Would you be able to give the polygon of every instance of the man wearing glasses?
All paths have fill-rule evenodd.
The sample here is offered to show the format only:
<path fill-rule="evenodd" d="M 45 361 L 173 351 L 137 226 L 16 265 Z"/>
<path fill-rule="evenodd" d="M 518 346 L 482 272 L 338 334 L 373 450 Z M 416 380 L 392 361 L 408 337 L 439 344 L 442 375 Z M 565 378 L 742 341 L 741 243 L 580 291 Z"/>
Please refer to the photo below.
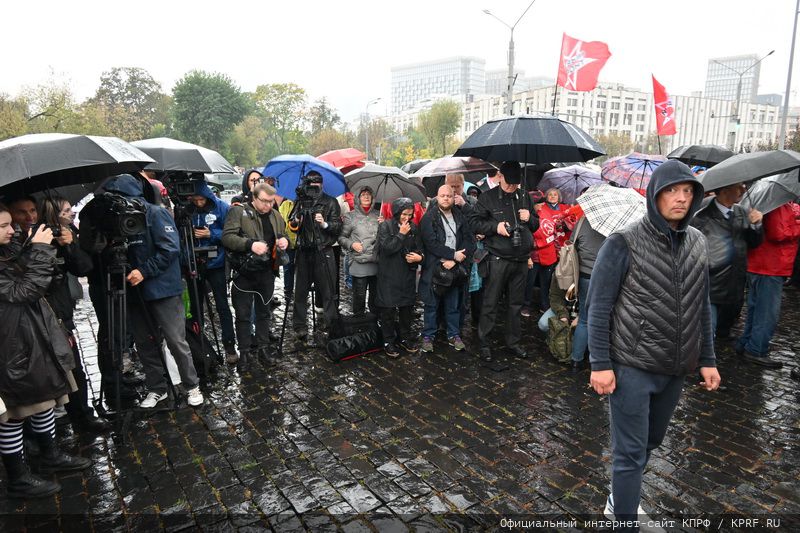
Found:
<path fill-rule="evenodd" d="M 289 244 L 285 236 L 285 222 L 274 208 L 276 190 L 267 183 L 258 183 L 253 187 L 250 201 L 231 208 L 225 223 L 222 239 L 223 245 L 230 254 L 232 272 L 231 298 L 234 309 L 237 341 L 240 356 L 239 369 L 245 372 L 249 367 L 252 357 L 260 356 L 265 359 L 270 357 L 269 320 L 269 305 L 273 295 L 276 265 L 274 258 L 278 250 L 285 251 Z M 255 306 L 255 339 L 251 332 L 252 307 Z"/>

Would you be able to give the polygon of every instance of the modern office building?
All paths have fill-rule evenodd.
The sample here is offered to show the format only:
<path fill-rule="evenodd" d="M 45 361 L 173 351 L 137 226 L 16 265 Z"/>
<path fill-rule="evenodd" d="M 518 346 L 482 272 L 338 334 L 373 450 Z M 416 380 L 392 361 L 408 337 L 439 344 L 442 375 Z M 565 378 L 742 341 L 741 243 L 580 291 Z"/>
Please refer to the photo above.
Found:
<path fill-rule="evenodd" d="M 459 56 L 438 60 L 395 67 L 391 68 L 391 113 L 396 114 L 412 108 L 420 101 L 434 95 L 476 95 L 483 94 L 485 89 L 485 60 L 480 58 Z"/>
<path fill-rule="evenodd" d="M 705 98 L 728 100 L 735 101 L 737 97 L 737 88 L 741 78 L 741 102 L 753 102 L 757 94 L 759 82 L 760 64 L 755 64 L 760 60 L 756 54 L 747 55 L 713 58 L 708 61 L 707 74 L 704 94 Z"/>

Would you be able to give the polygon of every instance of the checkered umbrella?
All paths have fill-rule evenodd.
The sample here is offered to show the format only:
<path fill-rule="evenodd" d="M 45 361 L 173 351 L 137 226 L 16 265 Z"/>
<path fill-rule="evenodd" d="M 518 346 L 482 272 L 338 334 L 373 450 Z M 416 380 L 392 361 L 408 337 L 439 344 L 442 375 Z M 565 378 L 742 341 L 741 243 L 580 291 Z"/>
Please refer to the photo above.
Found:
<path fill-rule="evenodd" d="M 591 186 L 584 194 L 580 196 L 577 200 L 592 228 L 607 237 L 612 233 L 640 220 L 646 213 L 645 198 L 634 190 L 625 188 L 616 187 L 606 184 Z"/>

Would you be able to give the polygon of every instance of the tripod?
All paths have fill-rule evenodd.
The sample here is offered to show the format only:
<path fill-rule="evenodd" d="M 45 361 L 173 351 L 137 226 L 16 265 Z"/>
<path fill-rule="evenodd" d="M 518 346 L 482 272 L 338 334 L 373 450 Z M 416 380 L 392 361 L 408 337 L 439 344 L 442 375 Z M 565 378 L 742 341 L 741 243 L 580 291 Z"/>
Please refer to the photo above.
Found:
<path fill-rule="evenodd" d="M 123 241 L 113 241 L 104 253 L 110 259 L 106 271 L 105 289 L 108 332 L 107 348 L 112 357 L 112 367 L 114 371 L 115 401 L 113 414 L 102 406 L 106 394 L 105 385 L 102 381 L 98 398 L 94 403 L 95 408 L 103 417 L 113 418 L 115 425 L 115 432 L 121 443 L 125 444 L 133 413 L 141 410 L 137 408 L 121 408 L 121 395 L 123 360 L 126 349 L 128 311 L 127 306 L 127 275 L 129 268 L 127 261 L 127 243 Z M 143 317 L 146 321 L 154 340 L 160 340 L 157 329 L 148 313 L 143 313 Z M 174 409 L 178 408 L 178 397 L 171 381 L 168 376 L 167 383 L 174 400 Z M 164 370 L 167 374 L 166 356 L 159 341 L 159 349 Z M 164 412 L 172 409 L 163 408 L 154 410 L 147 410 L 147 412 Z M 137 295 L 144 308 L 144 302 L 138 289 Z"/>

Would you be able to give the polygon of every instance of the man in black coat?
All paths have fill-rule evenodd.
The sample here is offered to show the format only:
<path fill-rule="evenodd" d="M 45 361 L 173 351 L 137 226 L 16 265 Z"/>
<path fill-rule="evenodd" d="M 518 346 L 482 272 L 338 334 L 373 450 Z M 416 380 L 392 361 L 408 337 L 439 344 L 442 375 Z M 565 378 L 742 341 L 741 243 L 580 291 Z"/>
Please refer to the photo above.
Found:
<path fill-rule="evenodd" d="M 763 239 L 762 213 L 754 209 L 747 211 L 739 205 L 746 189 L 743 182 L 718 189 L 714 198 L 704 199 L 691 224 L 705 235 L 708 243 L 709 265 L 711 284 L 712 324 L 719 339 L 730 337 L 730 329 L 739 317 L 743 305 L 747 271 L 747 251 L 760 245 Z"/>
<path fill-rule="evenodd" d="M 530 253 L 533 248 L 533 234 L 538 228 L 538 219 L 533 212 L 531 199 L 519 186 L 521 179 L 521 171 L 518 161 L 505 161 L 497 173 L 500 185 L 482 194 L 469 217 L 471 228 L 476 234 L 485 235 L 484 244 L 489 254 L 482 262 L 487 264 L 482 266 L 485 273 L 483 301 L 478 330 L 482 360 L 492 362 L 492 354 L 489 344 L 489 336 L 494 328 L 498 303 L 503 293 L 507 292 L 508 301 L 506 331 L 506 344 L 512 355 L 526 359 L 527 353 L 520 345 L 520 311 L 523 304 L 525 281 Z"/>
<path fill-rule="evenodd" d="M 308 308 L 307 298 L 312 282 L 315 287 L 315 293 L 323 300 L 315 304 L 324 308 L 324 327 L 332 324 L 338 314 L 338 296 L 336 292 L 336 275 L 337 271 L 333 248 L 341 232 L 343 224 L 339 204 L 336 199 L 322 192 L 323 178 L 317 171 L 310 171 L 302 180 L 298 192 L 298 197 L 288 218 L 289 229 L 297 233 L 295 263 L 295 293 L 293 317 L 293 324 L 297 340 L 304 341 L 307 337 L 307 327 L 306 323 Z"/>
<path fill-rule="evenodd" d="M 438 327 L 437 318 L 440 305 L 444 308 L 444 317 L 447 329 L 446 333 L 449 344 L 459 351 L 465 350 L 460 331 L 461 315 L 465 293 L 464 286 L 469 277 L 470 259 L 475 249 L 475 240 L 469 229 L 466 219 L 460 208 L 454 206 L 454 191 L 452 185 L 446 184 L 439 188 L 435 206 L 430 207 L 421 221 L 420 227 L 425 253 L 419 292 L 424 305 L 424 321 L 421 350 L 425 352 L 433 352 L 433 341 Z M 437 277 L 445 271 L 452 274 L 451 286 L 445 287 L 436 283 Z"/>

